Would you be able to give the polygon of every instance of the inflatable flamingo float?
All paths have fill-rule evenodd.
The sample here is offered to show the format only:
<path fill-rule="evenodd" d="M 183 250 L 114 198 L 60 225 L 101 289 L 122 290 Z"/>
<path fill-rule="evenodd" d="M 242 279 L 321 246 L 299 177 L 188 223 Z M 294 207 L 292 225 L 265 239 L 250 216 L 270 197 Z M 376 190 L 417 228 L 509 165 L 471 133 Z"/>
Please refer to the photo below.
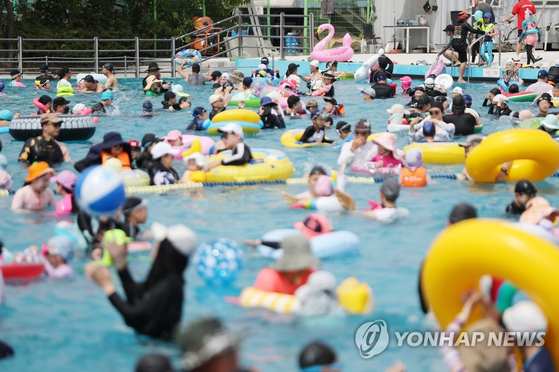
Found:
<path fill-rule="evenodd" d="M 349 33 L 346 33 L 342 40 L 343 47 L 328 49 L 323 49 L 333 38 L 335 30 L 333 26 L 329 24 L 323 24 L 318 27 L 317 32 L 319 34 L 325 30 L 329 31 L 327 37 L 315 45 L 310 55 L 311 59 L 321 62 L 328 62 L 335 61 L 342 62 L 350 60 L 355 53 L 351 47 L 352 39 Z"/>

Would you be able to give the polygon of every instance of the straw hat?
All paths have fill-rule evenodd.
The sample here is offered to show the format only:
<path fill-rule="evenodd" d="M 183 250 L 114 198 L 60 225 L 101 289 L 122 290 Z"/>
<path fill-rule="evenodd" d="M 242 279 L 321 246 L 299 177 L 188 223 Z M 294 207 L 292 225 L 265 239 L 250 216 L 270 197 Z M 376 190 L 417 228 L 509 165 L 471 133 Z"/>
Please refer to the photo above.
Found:
<path fill-rule="evenodd" d="M 146 86 L 144 87 L 144 91 L 152 90 L 154 85 L 160 83 L 164 81 L 162 80 L 157 79 L 157 77 L 153 75 L 151 75 L 146 78 Z"/>
<path fill-rule="evenodd" d="M 237 80 L 242 81 L 244 78 L 245 77 L 243 72 L 238 70 L 235 70 L 230 73 L 230 77 Z"/>

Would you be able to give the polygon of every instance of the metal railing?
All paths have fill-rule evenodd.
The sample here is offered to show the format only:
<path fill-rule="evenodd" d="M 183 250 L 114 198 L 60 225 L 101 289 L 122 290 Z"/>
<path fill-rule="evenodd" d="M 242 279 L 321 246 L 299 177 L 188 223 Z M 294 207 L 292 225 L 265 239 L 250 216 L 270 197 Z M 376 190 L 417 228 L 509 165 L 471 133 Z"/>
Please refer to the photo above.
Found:
<path fill-rule="evenodd" d="M 176 66 L 172 59 L 178 51 L 195 47 L 202 54 L 204 62 L 216 57 L 242 58 L 268 56 L 283 59 L 290 54 L 309 54 L 314 46 L 314 15 L 289 15 L 283 13 L 268 15 L 256 15 L 238 14 L 176 38 L 162 39 L 100 39 L 96 37 L 88 39 L 72 39 L 0 38 L 2 45 L 12 44 L 11 48 L 0 49 L 0 72 L 6 73 L 15 68 L 24 73 L 37 73 L 42 64 L 48 64 L 52 72 L 61 67 L 69 67 L 98 74 L 104 63 L 111 62 L 117 74 L 131 75 L 138 79 L 150 62 L 161 63 L 162 72 L 170 72 L 172 77 L 176 77 Z M 265 22 L 254 22 L 254 17 L 270 20 L 270 26 Z M 286 31 L 293 28 L 301 30 L 300 34 L 290 34 Z M 255 35 L 255 30 L 260 30 L 262 36 Z"/>

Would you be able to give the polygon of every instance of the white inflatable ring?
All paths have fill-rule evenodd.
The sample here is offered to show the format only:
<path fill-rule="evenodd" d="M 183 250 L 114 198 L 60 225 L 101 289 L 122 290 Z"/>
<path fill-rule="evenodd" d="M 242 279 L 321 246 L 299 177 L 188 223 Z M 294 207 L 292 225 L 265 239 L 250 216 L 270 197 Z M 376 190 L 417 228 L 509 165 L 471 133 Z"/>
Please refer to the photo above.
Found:
<path fill-rule="evenodd" d="M 441 83 L 444 87 L 447 91 L 452 88 L 454 82 L 452 76 L 448 74 L 442 74 L 438 76 L 437 76 L 435 80 L 435 83 L 438 87 Z"/>

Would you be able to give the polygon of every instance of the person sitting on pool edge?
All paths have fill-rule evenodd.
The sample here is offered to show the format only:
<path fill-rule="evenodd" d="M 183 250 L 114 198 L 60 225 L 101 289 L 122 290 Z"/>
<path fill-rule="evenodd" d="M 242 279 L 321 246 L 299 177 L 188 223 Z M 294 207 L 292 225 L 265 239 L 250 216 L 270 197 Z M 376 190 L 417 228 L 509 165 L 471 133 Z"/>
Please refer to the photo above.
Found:
<path fill-rule="evenodd" d="M 106 108 L 110 107 L 112 103 L 114 97 L 112 92 L 108 91 L 106 91 L 102 93 L 100 102 L 96 104 L 91 107 L 92 114 L 106 114 Z"/>
<path fill-rule="evenodd" d="M 176 95 L 175 93 L 171 91 L 168 91 L 164 93 L 164 99 L 161 103 L 164 110 L 167 110 L 176 103 L 177 99 L 176 100 Z"/>
<path fill-rule="evenodd" d="M 324 97 L 325 105 L 326 106 L 322 109 L 330 115 L 335 116 L 344 116 L 345 110 L 344 106 L 340 104 L 339 106 L 335 98 L 331 97 Z"/>
<path fill-rule="evenodd" d="M 232 155 L 221 160 L 210 162 L 205 165 L 206 171 L 208 171 L 220 165 L 227 166 L 237 166 L 244 165 L 253 160 L 252 154 L 249 146 L 243 142 L 244 134 L 243 129 L 237 124 L 231 123 L 217 129 L 222 134 L 221 138 L 227 150 L 232 150 Z"/>
<path fill-rule="evenodd" d="M 151 166 L 148 170 L 148 174 L 150 175 L 150 185 L 154 185 L 158 186 L 162 185 L 175 184 L 179 182 L 180 178 L 176 170 L 172 167 L 173 163 L 174 157 L 178 150 L 174 149 L 168 142 L 159 142 L 150 150 L 153 160 Z"/>
<path fill-rule="evenodd" d="M 533 184 L 533 183 L 528 180 L 524 179 L 517 182 L 515 186 L 514 194 L 515 198 L 506 208 L 506 213 L 513 215 L 519 215 L 525 212 L 527 203 L 536 196 L 537 190 Z"/>
<path fill-rule="evenodd" d="M 315 271 L 315 267 L 322 263 L 311 250 L 309 240 L 301 234 L 286 237 L 282 242 L 280 246 L 284 253 L 282 257 L 269 267 L 262 269 L 259 273 L 253 286 L 256 289 L 263 291 L 293 295 L 298 288 L 307 283 L 308 277 Z"/>
<path fill-rule="evenodd" d="M 93 165 L 104 165 L 109 159 L 114 158 L 120 161 L 123 170 L 131 170 L 131 156 L 130 145 L 122 139 L 121 133 L 112 131 L 106 133 L 103 137 L 103 142 L 95 145 L 91 146 L 89 151 L 85 158 L 75 163 L 74 167 L 78 172 L 82 172 L 86 168 Z"/>
<path fill-rule="evenodd" d="M 362 212 L 366 217 L 387 223 L 392 223 L 402 218 L 409 216 L 409 211 L 405 208 L 396 206 L 396 202 L 399 196 L 401 187 L 398 179 L 390 177 L 386 179 L 381 186 L 379 194 L 380 196 L 380 203 L 373 200 L 368 200 L 371 207 L 363 212 Z M 336 188 L 335 192 L 337 197 L 344 209 L 351 211 L 355 211 L 355 202 L 352 196 Z"/>
<path fill-rule="evenodd" d="M 51 168 L 47 162 L 42 161 L 31 164 L 28 169 L 28 175 L 25 179 L 24 187 L 20 188 L 15 194 L 12 201 L 11 208 L 12 211 L 25 210 L 39 211 L 49 206 L 55 206 L 56 200 L 53 192 L 49 188 L 51 178 L 55 176 L 55 171 Z"/>
<path fill-rule="evenodd" d="M 36 137 L 30 138 L 25 142 L 18 158 L 19 162 L 26 162 L 30 164 L 39 161 L 46 161 L 50 166 L 63 162 L 70 162 L 71 160 L 68 150 L 65 144 L 55 141 L 59 134 L 61 126 L 63 121 L 55 114 L 43 114 L 40 118 L 40 123 L 42 130 L 42 134 Z"/>
<path fill-rule="evenodd" d="M 122 212 L 125 219 L 123 224 L 117 227 L 125 232 L 126 236 L 135 240 L 139 237 L 140 233 L 139 225 L 145 223 L 148 216 L 148 212 L 147 208 L 148 204 L 148 200 L 135 197 L 128 197 L 125 202 L 122 208 Z"/>
<path fill-rule="evenodd" d="M 209 117 L 206 109 L 200 106 L 194 109 L 192 113 L 193 119 L 191 122 L 186 128 L 187 131 L 191 130 L 198 131 L 203 131 L 204 129 L 204 123 L 208 118 Z"/>
<path fill-rule="evenodd" d="M 375 99 L 379 99 L 394 98 L 394 92 L 393 87 L 387 84 L 387 75 L 384 73 L 380 73 L 376 75 L 376 79 L 375 83 L 371 88 L 375 90 L 376 95 Z"/>
<path fill-rule="evenodd" d="M 274 102 L 272 98 L 268 97 L 262 97 L 260 101 L 259 115 L 263 123 L 263 129 L 273 129 L 276 127 L 280 129 L 285 129 L 286 127 L 284 119 L 281 110 L 276 102 Z M 276 115 L 272 114 L 272 109 L 276 111 Z"/>
<path fill-rule="evenodd" d="M 108 267 L 88 264 L 85 269 L 86 275 L 101 287 L 111 303 L 122 316 L 126 324 L 138 333 L 170 341 L 174 335 L 181 318 L 184 299 L 184 272 L 188 266 L 191 254 L 195 252 L 197 236 L 191 229 L 184 225 L 177 225 L 166 227 L 155 222 L 150 229 L 156 244 L 154 261 L 146 280 L 142 283 L 136 283 L 129 271 L 127 260 L 127 246 L 114 242 L 105 245 L 112 258 L 126 295 L 126 301 L 121 298 L 111 280 L 111 273 Z"/>
<path fill-rule="evenodd" d="M 330 140 L 325 137 L 325 129 L 326 121 L 329 116 L 328 112 L 318 112 L 311 115 L 312 125 L 306 128 L 302 136 L 299 140 L 299 142 L 304 143 L 327 143 L 331 144 L 335 141 Z"/>

